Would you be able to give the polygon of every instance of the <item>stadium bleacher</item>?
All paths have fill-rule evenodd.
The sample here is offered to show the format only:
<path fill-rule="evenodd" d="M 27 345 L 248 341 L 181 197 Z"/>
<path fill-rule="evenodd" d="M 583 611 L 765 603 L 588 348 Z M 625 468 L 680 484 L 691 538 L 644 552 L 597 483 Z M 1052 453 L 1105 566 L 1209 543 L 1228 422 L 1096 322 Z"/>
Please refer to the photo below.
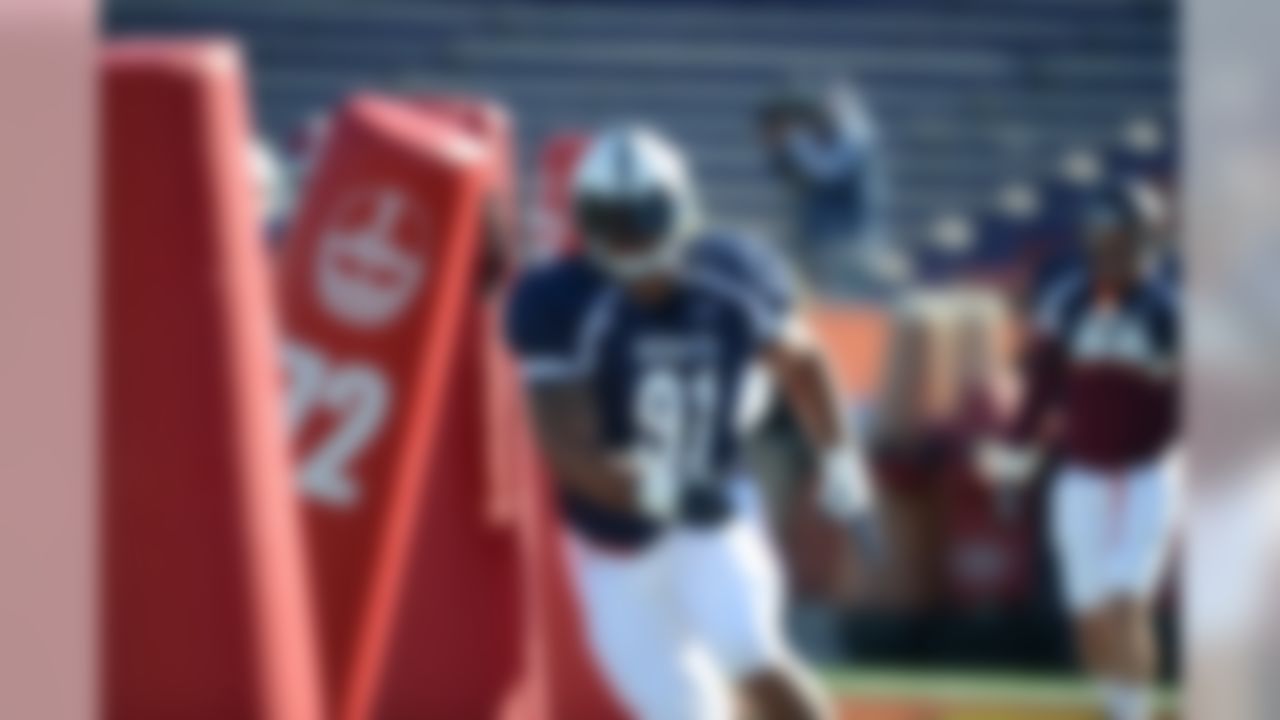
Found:
<path fill-rule="evenodd" d="M 117 0 L 107 8 L 107 26 L 116 34 L 153 31 L 224 31 L 243 37 L 253 63 L 256 106 L 262 131 L 277 140 L 285 138 L 309 116 L 355 88 L 375 87 L 489 94 L 508 102 L 519 121 L 522 173 L 527 180 L 542 141 L 556 131 L 611 119 L 643 117 L 663 126 L 691 148 L 713 211 L 736 222 L 766 229 L 777 228 L 780 203 L 752 134 L 752 110 L 767 93 L 798 77 L 848 77 L 855 80 L 878 116 L 890 159 L 894 234 L 908 241 L 920 241 L 940 212 L 973 210 L 1005 181 L 1045 175 L 1066 147 L 1103 145 L 1126 116 L 1168 116 L 1174 99 L 1175 18 L 1172 3 L 1157 0 L 944 0 L 816 2 L 797 14 L 782 0 L 664 4 L 660 13 L 640 0 L 600 3 L 535 1 L 493 3 L 312 0 Z"/>

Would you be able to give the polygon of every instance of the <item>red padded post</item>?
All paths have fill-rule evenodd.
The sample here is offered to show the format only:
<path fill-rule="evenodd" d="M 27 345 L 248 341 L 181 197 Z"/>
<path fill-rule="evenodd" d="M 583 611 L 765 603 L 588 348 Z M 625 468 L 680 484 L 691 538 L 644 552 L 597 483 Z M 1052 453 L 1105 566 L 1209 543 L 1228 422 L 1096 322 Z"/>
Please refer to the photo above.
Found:
<path fill-rule="evenodd" d="M 389 672 L 401 670 L 389 664 L 406 594 L 415 592 L 414 568 L 427 527 L 437 524 L 435 509 L 451 502 L 442 467 L 455 467 L 450 448 L 467 443 L 466 420 L 451 416 L 451 396 L 459 370 L 461 341 L 475 285 L 479 222 L 488 153 L 472 136 L 401 101 L 365 96 L 350 101 L 340 110 L 328 144 L 285 248 L 281 285 L 289 344 L 290 420 L 300 465 L 299 481 L 306 508 L 315 593 L 320 607 L 326 681 L 340 718 L 369 718 L 380 705 Z M 437 638 L 440 653 L 447 652 L 457 636 Z M 440 594 L 451 596 L 446 577 L 438 576 Z M 417 679 L 420 686 L 436 682 L 426 670 Z"/>
<path fill-rule="evenodd" d="M 228 42 L 129 40 L 110 43 L 102 59 L 103 315 L 103 535 L 105 716 L 118 719 L 173 718 L 320 720 L 322 712 L 299 520 L 293 494 L 278 375 L 277 343 L 265 252 L 248 172 L 249 130 L 240 57 Z"/>
<path fill-rule="evenodd" d="M 518 508 L 509 455 L 505 454 L 495 361 L 501 332 L 500 311 L 489 286 L 496 277 L 478 274 L 463 313 L 464 332 L 458 337 L 458 360 L 449 381 L 444 413 L 448 420 L 448 438 L 428 472 L 428 490 L 406 574 L 401 609 L 395 620 L 391 653 L 378 694 L 376 717 L 458 717 L 532 719 L 548 717 L 532 687 L 523 653 L 522 632 Z M 512 202 L 510 122 L 499 106 L 466 98 L 414 98 L 414 106 L 434 119 L 452 124 L 487 148 L 484 189 L 487 204 L 500 208 Z"/>

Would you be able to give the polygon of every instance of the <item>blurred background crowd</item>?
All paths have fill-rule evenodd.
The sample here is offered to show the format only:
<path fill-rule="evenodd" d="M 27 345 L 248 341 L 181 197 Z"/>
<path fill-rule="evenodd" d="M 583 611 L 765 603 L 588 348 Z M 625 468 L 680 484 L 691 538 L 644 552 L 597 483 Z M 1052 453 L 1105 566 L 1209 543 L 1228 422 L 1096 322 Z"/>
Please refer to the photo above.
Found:
<path fill-rule="evenodd" d="M 1170 238 L 1177 215 L 1176 12 L 1170 0 L 807 0 L 600 0 L 433 0 L 113 0 L 106 9 L 107 27 L 116 35 L 163 32 L 233 34 L 248 52 L 259 133 L 252 166 L 267 199 L 269 234 L 279 238 L 324 139 L 328 110 L 353 92 L 371 88 L 409 93 L 457 93 L 494 99 L 509 109 L 517 130 L 522 211 L 517 236 L 526 255 L 556 252 L 563 239 L 541 198 L 555 178 L 551 152 L 563 138 L 618 119 L 641 119 L 665 130 L 688 150 L 712 215 L 779 244 L 814 297 L 814 312 L 836 359 L 852 416 L 871 455 L 885 513 L 890 561 L 862 568 L 843 559 L 840 538 L 800 498 L 807 459 L 784 413 L 769 419 L 752 452 L 770 487 L 794 596 L 793 629 L 805 652 L 827 661 L 866 659 L 895 665 L 1069 667 L 1072 652 L 1046 537 L 1042 490 L 1007 495 L 992 489 L 971 460 L 974 444 L 997 426 L 1016 391 L 1017 362 L 1027 309 L 1054 277 L 1082 262 L 1084 210 L 1098 194 L 1139 185 L 1163 201 L 1150 222 L 1164 240 L 1160 262 L 1174 288 L 1180 260 Z M 1162 599 L 1163 633 L 1172 637 L 1175 597 Z"/>

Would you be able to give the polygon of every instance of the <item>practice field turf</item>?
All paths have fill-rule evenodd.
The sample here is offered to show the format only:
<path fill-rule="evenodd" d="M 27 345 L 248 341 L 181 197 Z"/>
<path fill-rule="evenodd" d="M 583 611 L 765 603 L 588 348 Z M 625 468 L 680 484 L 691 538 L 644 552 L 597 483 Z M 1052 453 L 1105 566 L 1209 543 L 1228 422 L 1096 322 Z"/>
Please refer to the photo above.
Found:
<path fill-rule="evenodd" d="M 1063 677 L 1002 673 L 896 670 L 879 668 L 849 669 L 826 669 L 823 675 L 828 686 L 839 699 L 843 717 L 853 720 L 1098 720 L 1091 689 L 1085 681 Z M 1169 690 L 1160 694 L 1161 718 L 1175 719 L 1176 695 Z"/>

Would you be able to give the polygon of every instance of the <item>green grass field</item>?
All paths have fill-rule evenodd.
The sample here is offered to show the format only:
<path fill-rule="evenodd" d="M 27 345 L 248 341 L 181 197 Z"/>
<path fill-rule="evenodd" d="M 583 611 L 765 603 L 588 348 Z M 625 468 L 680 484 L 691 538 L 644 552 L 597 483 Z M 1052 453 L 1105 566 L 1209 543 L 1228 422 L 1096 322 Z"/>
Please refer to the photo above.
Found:
<path fill-rule="evenodd" d="M 971 671 L 902 670 L 887 668 L 827 668 L 822 674 L 827 685 L 840 700 L 843 717 L 873 720 L 1088 720 L 1097 719 L 1092 688 L 1082 679 L 1063 676 Z M 1176 718 L 1177 696 L 1171 688 L 1159 692 L 1158 700 L 1162 718 Z"/>

